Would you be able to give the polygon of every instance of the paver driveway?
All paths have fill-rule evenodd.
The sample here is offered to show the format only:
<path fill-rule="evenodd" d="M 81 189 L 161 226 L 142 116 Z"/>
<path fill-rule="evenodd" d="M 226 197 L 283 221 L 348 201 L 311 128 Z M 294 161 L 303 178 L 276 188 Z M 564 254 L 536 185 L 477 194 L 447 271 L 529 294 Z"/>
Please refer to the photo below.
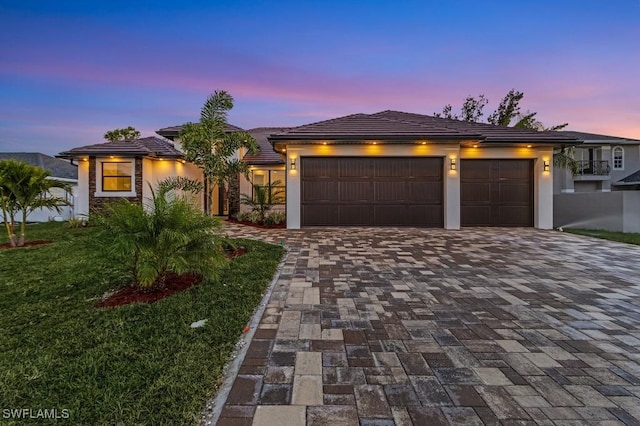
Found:
<path fill-rule="evenodd" d="M 227 225 L 229 234 L 285 243 L 290 251 L 219 419 L 218 425 L 332 425 L 545 424 L 640 424 L 640 247 L 631 246 L 551 231 L 528 229 L 466 229 L 462 230 L 339 228 L 294 231 L 266 230 Z"/>

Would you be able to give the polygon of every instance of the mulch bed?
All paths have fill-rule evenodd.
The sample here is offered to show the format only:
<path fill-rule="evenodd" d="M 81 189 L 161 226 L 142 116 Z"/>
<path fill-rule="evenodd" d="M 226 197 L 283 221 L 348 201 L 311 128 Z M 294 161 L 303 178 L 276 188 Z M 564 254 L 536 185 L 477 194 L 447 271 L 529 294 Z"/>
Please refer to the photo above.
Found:
<path fill-rule="evenodd" d="M 23 246 L 17 247 L 13 247 L 8 243 L 6 243 L 0 244 L 0 250 L 5 249 L 20 248 L 34 246 L 43 245 L 52 243 L 52 241 L 48 240 L 36 240 L 34 241 L 29 241 L 25 242 Z"/>
<path fill-rule="evenodd" d="M 286 227 L 286 223 L 283 223 L 275 225 L 270 225 L 258 224 L 253 222 L 247 221 L 239 221 L 235 219 L 226 219 L 227 222 L 234 223 L 258 228 L 267 229 L 285 229 Z"/>
<path fill-rule="evenodd" d="M 202 283 L 203 277 L 197 274 L 178 274 L 170 273 L 167 277 L 163 288 L 156 288 L 148 289 L 131 286 L 122 289 L 110 295 L 96 304 L 97 307 L 114 307 L 126 305 L 134 303 L 152 303 L 170 296 L 187 290 Z M 236 250 L 225 253 L 226 257 L 232 259 L 247 253 L 247 247 L 240 246 Z"/>

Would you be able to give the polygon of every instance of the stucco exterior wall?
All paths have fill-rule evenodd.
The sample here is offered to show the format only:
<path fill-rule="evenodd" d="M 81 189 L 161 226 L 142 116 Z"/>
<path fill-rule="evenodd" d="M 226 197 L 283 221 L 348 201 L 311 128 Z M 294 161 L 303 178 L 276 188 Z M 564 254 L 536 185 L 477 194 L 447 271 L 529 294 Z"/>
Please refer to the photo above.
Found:
<path fill-rule="evenodd" d="M 143 199 L 147 200 L 151 198 L 150 184 L 154 189 L 158 183 L 170 177 L 180 176 L 201 182 L 203 181 L 202 173 L 198 167 L 190 163 L 184 163 L 180 160 L 166 159 L 155 159 L 145 158 L 143 161 L 143 189 Z M 194 199 L 200 207 L 203 205 L 204 193 L 199 193 Z"/>
<path fill-rule="evenodd" d="M 301 201 L 300 158 L 310 156 L 318 157 L 347 156 L 413 157 L 417 156 L 434 157 L 443 157 L 444 215 L 444 228 L 449 229 L 460 229 L 460 159 L 503 159 L 514 158 L 534 160 L 534 227 L 549 230 L 553 225 L 553 206 L 552 147 L 530 148 L 504 147 L 461 148 L 458 143 L 450 144 L 365 144 L 343 145 L 332 144 L 322 145 L 299 145 L 291 144 L 287 146 L 287 200 L 286 204 L 287 228 L 296 229 L 301 227 L 300 199 Z M 457 163 L 457 170 L 450 170 L 450 162 L 454 158 Z M 550 171 L 543 171 L 543 161 L 549 161 Z M 296 170 L 291 169 L 292 160 L 296 161 Z"/>
<path fill-rule="evenodd" d="M 86 219 L 89 213 L 89 160 L 78 160 L 78 181 L 76 189 L 74 192 L 74 209 L 73 214 L 75 218 Z"/>
<path fill-rule="evenodd" d="M 554 227 L 596 229 L 623 232 L 640 232 L 640 191 L 615 191 L 611 192 L 601 192 L 558 194 L 554 195 Z"/>

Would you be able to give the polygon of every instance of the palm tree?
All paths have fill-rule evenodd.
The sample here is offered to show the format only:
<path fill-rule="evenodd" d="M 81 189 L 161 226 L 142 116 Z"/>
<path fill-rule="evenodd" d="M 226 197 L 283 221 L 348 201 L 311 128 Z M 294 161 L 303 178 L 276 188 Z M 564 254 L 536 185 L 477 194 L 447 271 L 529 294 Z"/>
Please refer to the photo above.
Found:
<path fill-rule="evenodd" d="M 169 273 L 180 274 L 190 272 L 210 276 L 226 261 L 223 255 L 221 238 L 213 231 L 220 227 L 219 220 L 202 213 L 184 192 L 197 192 L 201 189 L 198 183 L 183 178 L 166 180 L 160 183 L 155 191 L 150 186 L 152 196 L 145 206 L 125 200 L 116 201 L 107 205 L 102 211 L 94 213 L 91 218 L 100 230 L 99 237 L 104 244 L 106 254 L 129 265 L 135 286 L 146 288 L 163 288 Z"/>
<path fill-rule="evenodd" d="M 3 211 L 3 217 L 5 226 L 11 246 L 23 246 L 25 242 L 26 225 L 27 217 L 35 210 L 41 208 L 54 209 L 59 212 L 62 205 L 69 205 L 68 201 L 61 197 L 53 196 L 51 191 L 55 188 L 69 190 L 69 185 L 51 178 L 49 172 L 41 168 L 23 162 L 12 160 L 2 160 L 0 164 L 0 196 L 3 200 L 0 204 Z M 16 214 L 21 214 L 20 232 L 17 239 L 15 234 Z"/>
<path fill-rule="evenodd" d="M 201 117 L 199 123 L 188 123 L 184 125 L 180 133 L 181 145 L 187 160 L 195 164 L 202 170 L 205 180 L 207 213 L 211 214 L 213 188 L 216 183 L 219 188 L 223 189 L 237 180 L 240 173 L 248 175 L 248 165 L 237 156 L 238 149 L 246 148 L 253 153 L 257 153 L 258 145 L 254 138 L 245 132 L 227 132 L 227 114 L 233 107 L 233 97 L 225 91 L 215 91 L 207 100 L 201 110 Z M 237 213 L 236 201 L 229 199 L 229 211 L 230 215 Z"/>

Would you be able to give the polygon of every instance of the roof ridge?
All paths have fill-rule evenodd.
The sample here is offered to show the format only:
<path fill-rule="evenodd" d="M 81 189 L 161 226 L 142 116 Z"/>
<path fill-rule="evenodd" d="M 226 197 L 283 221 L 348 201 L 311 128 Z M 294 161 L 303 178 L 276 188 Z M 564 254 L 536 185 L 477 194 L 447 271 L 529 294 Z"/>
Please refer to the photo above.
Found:
<path fill-rule="evenodd" d="M 340 120 L 348 119 L 353 118 L 357 116 L 368 116 L 368 114 L 360 113 L 353 113 L 355 114 L 350 114 L 343 116 L 330 119 L 323 120 L 298 126 L 290 127 L 286 132 L 282 132 L 282 133 L 286 133 L 291 130 L 295 130 L 306 127 L 314 126 L 322 124 L 334 122 Z"/>

